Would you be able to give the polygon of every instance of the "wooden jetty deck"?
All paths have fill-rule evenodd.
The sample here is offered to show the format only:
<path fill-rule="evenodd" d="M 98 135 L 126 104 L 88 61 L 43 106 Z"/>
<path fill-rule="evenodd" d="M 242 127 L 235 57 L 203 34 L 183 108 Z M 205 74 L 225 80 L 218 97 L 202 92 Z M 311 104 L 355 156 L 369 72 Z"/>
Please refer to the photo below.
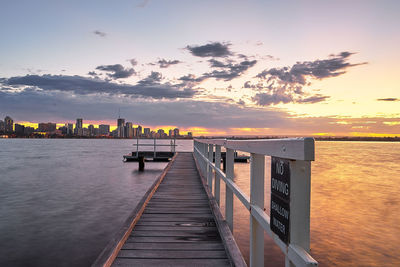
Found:
<path fill-rule="evenodd" d="M 169 164 L 165 172 L 151 190 L 148 191 L 141 204 L 127 221 L 126 225 L 118 235 L 103 252 L 92 266 L 151 266 L 155 265 L 164 266 L 246 266 L 246 265 L 226 222 L 220 212 L 215 200 L 204 181 L 200 176 L 192 153 L 185 153 L 179 152 Z"/>

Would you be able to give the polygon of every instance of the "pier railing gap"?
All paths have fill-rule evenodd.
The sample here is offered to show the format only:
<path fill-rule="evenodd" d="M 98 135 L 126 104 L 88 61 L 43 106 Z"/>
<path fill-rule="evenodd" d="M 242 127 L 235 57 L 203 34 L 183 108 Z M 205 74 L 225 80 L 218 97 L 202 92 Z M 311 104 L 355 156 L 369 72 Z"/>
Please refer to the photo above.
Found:
<path fill-rule="evenodd" d="M 310 254 L 310 197 L 311 175 L 311 163 L 314 159 L 314 138 L 289 138 L 287 139 L 247 140 L 201 139 L 194 139 L 194 154 L 203 176 L 207 178 L 207 183 L 219 206 L 220 203 L 220 179 L 224 181 L 226 186 L 225 213 L 225 219 L 233 233 L 233 194 L 237 197 L 250 213 L 250 266 L 264 266 L 264 231 L 271 237 L 285 255 L 285 266 L 319 266 Z M 283 193 L 288 193 L 289 207 L 287 237 L 278 236 L 271 228 L 270 216 L 264 212 L 265 156 L 275 157 L 276 166 L 272 166 L 282 175 L 285 167 L 289 169 L 289 189 Z M 234 150 L 250 153 L 250 197 L 243 193 L 233 180 L 234 176 Z M 221 147 L 226 149 L 226 167 L 225 174 L 221 169 Z M 213 177 L 214 179 L 214 191 L 213 188 Z"/>

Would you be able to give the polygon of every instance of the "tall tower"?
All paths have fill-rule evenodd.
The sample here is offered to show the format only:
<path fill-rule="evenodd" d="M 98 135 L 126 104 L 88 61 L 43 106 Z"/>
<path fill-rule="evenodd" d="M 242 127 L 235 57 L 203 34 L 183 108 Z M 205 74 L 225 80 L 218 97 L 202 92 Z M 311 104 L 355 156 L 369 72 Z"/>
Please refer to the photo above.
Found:
<path fill-rule="evenodd" d="M 13 119 L 11 117 L 7 116 L 6 116 L 4 120 L 4 129 L 6 133 L 12 133 L 13 131 Z"/>
<path fill-rule="evenodd" d="M 81 129 L 83 128 L 83 119 L 81 118 L 77 118 L 76 121 L 76 128 Z"/>
<path fill-rule="evenodd" d="M 125 119 L 121 118 L 118 118 L 117 123 L 117 127 L 118 137 L 122 138 L 125 137 Z"/>

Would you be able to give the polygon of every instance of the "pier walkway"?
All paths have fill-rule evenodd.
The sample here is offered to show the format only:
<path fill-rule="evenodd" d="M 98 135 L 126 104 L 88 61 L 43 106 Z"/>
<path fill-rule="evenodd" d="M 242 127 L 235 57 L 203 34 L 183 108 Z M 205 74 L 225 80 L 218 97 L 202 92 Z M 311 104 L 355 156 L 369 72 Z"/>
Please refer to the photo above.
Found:
<path fill-rule="evenodd" d="M 193 145 L 193 153 L 177 152 L 153 185 L 145 194 L 138 206 L 134 209 L 121 230 L 98 257 L 93 266 L 148 266 L 152 265 L 169 266 L 247 266 L 232 235 L 234 227 L 234 196 L 248 210 L 250 229 L 249 234 L 250 242 L 249 265 L 253 267 L 264 266 L 264 234 L 268 234 L 284 255 L 286 267 L 300 266 L 317 267 L 318 263 L 310 254 L 310 218 L 311 162 L 315 160 L 315 146 L 313 138 L 298 138 L 241 140 L 215 139 L 195 139 Z M 249 170 L 250 194 L 246 195 L 235 182 L 234 176 L 235 151 L 248 152 L 250 159 Z M 224 198 L 225 218 L 221 214 L 219 206 L 221 200 L 221 182 L 225 184 L 225 194 Z M 270 163 L 269 190 L 265 187 L 266 163 Z M 225 170 L 221 170 L 221 159 L 225 152 Z M 270 204 L 267 211 L 265 204 L 265 197 Z"/>
<path fill-rule="evenodd" d="M 103 254 L 102 260 L 97 260 L 94 266 L 152 266 L 156 265 L 165 266 L 246 266 L 232 235 L 218 210 L 216 204 L 211 201 L 201 179 L 192 153 L 185 153 L 179 152 L 173 160 L 157 188 L 140 215 L 131 232 L 124 243 L 119 245 L 120 249 L 118 253 L 109 251 Z M 111 254 L 117 254 L 112 257 L 110 261 Z"/>

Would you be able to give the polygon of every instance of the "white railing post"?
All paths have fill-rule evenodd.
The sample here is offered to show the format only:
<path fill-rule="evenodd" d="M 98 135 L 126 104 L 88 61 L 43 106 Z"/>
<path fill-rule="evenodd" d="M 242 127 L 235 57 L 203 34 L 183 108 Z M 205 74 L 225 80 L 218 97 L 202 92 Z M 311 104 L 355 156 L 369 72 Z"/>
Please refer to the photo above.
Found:
<path fill-rule="evenodd" d="M 211 192 L 212 194 L 212 177 L 213 171 L 211 166 L 213 159 L 213 144 L 209 144 L 208 147 L 208 157 L 207 157 L 209 161 L 207 171 L 207 182 Z"/>
<path fill-rule="evenodd" d="M 310 253 L 310 204 L 311 182 L 311 161 L 295 160 L 291 160 L 290 163 L 291 182 L 290 189 L 290 217 L 289 221 L 290 225 L 290 244 L 300 246 L 308 253 Z M 285 261 L 285 266 L 295 266 L 286 256 Z"/>
<path fill-rule="evenodd" d="M 256 206 L 264 210 L 264 190 L 265 168 L 265 156 L 263 155 L 251 153 L 250 164 L 250 203 L 252 206 Z M 250 212 L 250 267 L 259 266 L 264 266 L 264 230 L 260 224 Z"/>
<path fill-rule="evenodd" d="M 214 181 L 215 187 L 214 192 L 215 198 L 219 207 L 220 204 L 220 178 L 217 174 L 217 172 L 215 172 L 215 183 Z M 220 169 L 221 163 L 221 147 L 220 145 L 216 145 L 215 152 L 215 163 L 216 169 Z"/>
<path fill-rule="evenodd" d="M 231 189 L 230 189 L 228 185 L 226 185 L 226 190 L 225 211 L 225 216 L 227 223 L 229 226 L 232 232 L 233 232 L 233 193 Z M 234 176 L 234 150 L 232 149 L 227 148 L 226 151 L 226 175 L 227 179 L 233 180 Z"/>
<path fill-rule="evenodd" d="M 200 143 L 200 150 L 202 155 L 205 156 L 206 154 L 206 144 L 204 143 Z M 206 163 L 202 156 L 201 159 L 201 171 L 204 177 L 205 173 L 205 169 Z"/>

